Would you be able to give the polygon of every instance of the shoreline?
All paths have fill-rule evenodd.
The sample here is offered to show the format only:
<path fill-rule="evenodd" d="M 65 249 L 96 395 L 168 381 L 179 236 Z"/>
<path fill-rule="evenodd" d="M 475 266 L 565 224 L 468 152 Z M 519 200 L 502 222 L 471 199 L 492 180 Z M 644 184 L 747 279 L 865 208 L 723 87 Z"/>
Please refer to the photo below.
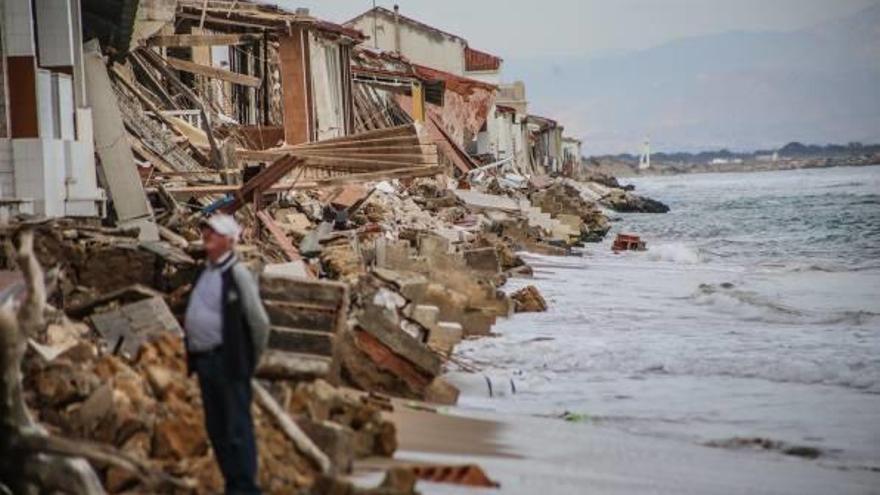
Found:
<path fill-rule="evenodd" d="M 761 494 L 870 494 L 880 479 L 880 474 L 864 470 L 846 471 L 799 459 L 752 451 L 732 450 L 689 444 L 667 439 L 634 435 L 598 425 L 570 423 L 562 420 L 454 409 L 432 413 L 408 410 L 403 405 L 391 417 L 399 429 L 400 448 L 393 459 L 373 458 L 357 462 L 351 479 L 361 486 L 374 486 L 383 470 L 396 465 L 420 464 L 479 465 L 491 479 L 500 485 L 497 489 L 471 488 L 466 486 L 419 482 L 419 490 L 426 495 L 443 494 L 527 494 L 560 495 L 576 493 L 628 493 L 723 494 L 742 492 Z"/>
<path fill-rule="evenodd" d="M 613 439 L 613 443 L 625 443 L 634 450 L 626 455 L 651 457 L 657 450 L 672 449 L 682 456 L 693 455 L 701 460 L 696 462 L 687 487 L 668 485 L 665 477 L 667 466 L 659 466 L 657 471 L 635 470 L 633 474 L 641 479 L 656 493 L 728 493 L 748 490 L 752 493 L 875 493 L 871 490 L 880 482 L 880 472 L 872 457 L 864 457 L 863 448 L 874 430 L 863 422 L 851 424 L 847 430 L 839 433 L 865 436 L 862 441 L 852 444 L 854 454 L 844 455 L 834 449 L 841 444 L 818 442 L 824 453 L 816 460 L 799 458 L 800 452 L 808 456 L 810 451 L 797 443 L 800 438 L 791 434 L 799 432 L 795 424 L 787 432 L 768 430 L 748 422 L 748 416 L 740 417 L 741 427 L 732 426 L 729 433 L 703 433 L 709 437 L 703 440 L 670 437 L 653 433 L 634 433 L 621 430 L 619 426 L 611 424 L 572 424 L 561 419 L 534 416 L 535 412 L 500 406 L 493 413 L 486 410 L 492 400 L 483 398 L 475 403 L 467 400 L 468 394 L 485 393 L 485 384 L 480 382 L 483 375 L 496 375 L 500 384 L 505 378 L 504 367 L 512 371 L 523 365 L 521 356 L 511 356 L 509 363 L 505 361 L 493 368 L 476 374 L 473 382 L 474 390 L 470 390 L 459 381 L 452 380 L 462 391 L 462 404 L 450 413 L 483 419 L 490 418 L 503 424 L 501 439 L 508 439 L 507 444 L 523 457 L 521 465 L 525 466 L 551 455 L 554 447 L 540 446 L 544 438 L 535 433 L 545 428 L 570 432 L 572 440 L 592 442 L 597 438 Z M 772 397 L 779 394 L 779 400 L 766 402 L 763 407 L 768 408 L 775 404 L 776 420 L 785 420 L 785 414 L 794 412 L 791 407 L 813 412 L 818 421 L 833 421 L 836 404 L 852 403 L 854 408 L 866 412 L 871 409 L 872 400 L 876 395 L 862 388 L 841 386 L 833 383 L 790 382 L 781 377 L 779 382 L 771 381 L 759 375 L 749 379 L 743 378 L 735 387 L 725 388 L 725 383 L 735 384 L 735 377 L 703 379 L 708 387 L 718 387 L 717 400 L 725 401 L 723 389 L 734 395 L 747 391 Z M 548 271 L 563 272 L 563 277 L 571 279 L 594 277 L 599 273 L 609 273 L 642 259 L 636 254 L 618 258 L 609 266 L 609 258 L 597 255 L 596 250 L 608 248 L 606 241 L 587 248 L 584 257 L 587 261 L 582 265 L 572 257 L 559 257 L 531 256 L 527 253 L 521 253 L 534 271 L 534 281 L 540 291 L 547 296 L 553 310 L 554 292 L 546 287 L 555 284 L 558 277 L 548 277 Z M 502 324 L 497 328 L 504 342 L 492 346 L 531 346 L 536 354 L 542 352 L 541 335 L 552 336 L 573 346 L 578 344 L 567 341 L 569 333 L 555 334 L 552 325 L 541 331 L 520 333 L 537 320 L 529 319 L 513 325 Z M 535 479 L 529 479 L 526 468 L 517 468 L 514 460 L 507 463 L 490 459 L 479 461 L 490 476 L 497 472 L 501 473 L 502 489 L 497 493 L 530 493 L 525 489 L 517 491 L 522 486 L 534 487 Z M 716 273 L 717 281 L 735 280 L 737 287 L 741 282 L 739 278 L 752 272 L 747 270 L 731 272 L 723 265 L 704 267 L 698 264 L 692 268 Z M 561 485 L 558 492 L 552 491 L 553 483 L 544 481 L 540 493 L 565 493 L 567 476 L 572 470 L 562 466 L 553 466 L 553 475 Z M 725 480 L 724 486 L 714 485 L 712 480 L 716 478 L 715 468 L 741 472 L 751 472 L 754 476 Z M 602 493 L 631 493 L 639 490 L 621 481 L 605 485 L 596 491 Z M 789 447 L 767 449 L 750 445 L 752 438 L 758 439 L 759 434 L 762 441 L 776 441 Z M 525 446 L 509 439 L 528 435 L 509 431 L 504 429 L 530 431 L 536 436 L 528 438 L 535 445 Z M 805 275 L 800 272 L 782 269 L 777 273 L 800 281 Z M 487 361 L 496 362 L 502 351 L 497 349 L 492 353 L 481 356 Z M 593 393 L 610 393 L 615 387 L 613 382 L 598 388 Z M 674 273 L 683 267 L 665 262 L 661 269 Z M 615 465 L 600 473 L 602 477 L 614 477 L 617 473 Z M 585 476 L 575 481 L 592 487 L 596 480 Z M 504 483 L 504 479 L 526 484 L 513 486 L 508 492 Z M 441 459 L 429 456 L 437 453 L 419 451 L 420 459 Z M 603 319 L 600 315 L 590 321 L 588 332 Z M 693 396 L 694 401 L 704 400 L 707 396 L 702 392 Z M 467 356 L 480 359 L 479 350 L 472 350 Z M 622 277 L 620 284 L 632 283 L 631 277 Z M 769 324 L 759 324 L 754 326 L 770 331 Z M 833 277 L 844 276 L 850 271 L 826 275 Z M 822 320 L 819 308 L 813 308 L 816 312 L 817 322 Z M 607 279 L 603 277 L 592 281 L 593 285 L 601 283 Z M 631 269 L 638 272 L 644 263 L 640 262 Z M 799 434 L 808 436 L 805 446 L 810 446 L 808 430 Z M 693 283 L 695 287 L 704 280 L 697 276 Z M 583 468 L 590 469 L 595 466 L 584 461 Z M 703 446 L 702 441 L 718 445 L 714 447 Z M 475 457 L 466 456 L 455 462 L 462 462 Z M 586 458 L 589 453 L 577 452 L 578 456 Z M 401 450 L 406 451 L 405 441 L 401 440 Z M 534 392 L 530 400 L 541 400 Z M 557 287 L 555 292 L 573 290 Z M 791 450 L 792 454 L 783 454 L 782 449 Z M 766 277 L 768 272 L 760 271 L 761 277 Z M 825 272 L 819 272 L 817 276 L 826 277 Z M 793 400 L 786 409 L 780 407 Z M 661 393 L 654 400 L 663 400 Z M 569 300 L 556 304 L 571 304 Z M 738 402 L 739 407 L 746 407 L 743 402 Z M 757 411 L 761 404 L 753 404 Z M 676 376 L 670 376 L 669 380 L 676 380 Z M 686 423 L 680 429 L 689 428 Z M 588 407 L 585 412 L 594 412 Z M 604 418 L 600 411 L 597 417 Z M 466 452 L 451 452 L 458 455 Z M 653 272 L 645 272 L 647 277 Z"/>

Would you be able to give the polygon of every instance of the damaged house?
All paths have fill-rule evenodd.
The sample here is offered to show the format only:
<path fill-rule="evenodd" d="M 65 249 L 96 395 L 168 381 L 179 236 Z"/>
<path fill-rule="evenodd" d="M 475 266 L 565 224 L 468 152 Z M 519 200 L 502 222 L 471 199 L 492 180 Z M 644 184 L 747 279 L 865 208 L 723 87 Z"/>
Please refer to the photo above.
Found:
<path fill-rule="evenodd" d="M 538 167 L 542 167 L 545 173 L 562 173 L 563 153 L 562 141 L 563 127 L 554 120 L 549 118 L 535 115 L 528 115 L 527 123 L 530 134 L 531 147 L 530 151 L 532 163 Z"/>
<path fill-rule="evenodd" d="M 345 24 L 370 35 L 373 50 L 391 54 L 410 64 L 413 72 L 424 81 L 443 82 L 445 89 L 442 104 L 428 105 L 427 118 L 429 130 L 445 155 L 455 163 L 457 170 L 466 172 L 480 164 L 470 156 L 477 154 L 476 142 L 478 134 L 486 131 L 486 121 L 492 115 L 502 63 L 501 58 L 471 48 L 465 39 L 400 14 L 397 8 L 393 11 L 378 7 L 361 14 Z M 405 98 L 401 98 L 402 108 L 411 108 L 411 103 Z M 455 150 L 444 149 L 452 146 Z"/>
<path fill-rule="evenodd" d="M 67 216 L 97 216 L 103 213 L 105 200 L 102 190 L 98 188 L 94 152 L 91 109 L 85 92 L 80 10 L 78 0 L 2 0 L 0 4 L 0 115 L 0 206 L 5 214 L 22 212 L 50 217 Z"/>
<path fill-rule="evenodd" d="M 158 33 L 146 40 L 148 46 L 157 48 L 168 64 L 207 93 L 211 104 L 225 116 L 243 126 L 260 126 L 260 132 L 283 138 L 283 142 L 291 145 L 345 136 L 354 133 L 353 103 L 349 60 L 352 47 L 364 39 L 360 32 L 311 17 L 304 8 L 292 13 L 266 5 L 241 2 L 232 10 L 229 2 L 180 0 L 177 7 L 176 22 L 162 27 Z M 247 127 L 245 132 L 258 132 Z"/>

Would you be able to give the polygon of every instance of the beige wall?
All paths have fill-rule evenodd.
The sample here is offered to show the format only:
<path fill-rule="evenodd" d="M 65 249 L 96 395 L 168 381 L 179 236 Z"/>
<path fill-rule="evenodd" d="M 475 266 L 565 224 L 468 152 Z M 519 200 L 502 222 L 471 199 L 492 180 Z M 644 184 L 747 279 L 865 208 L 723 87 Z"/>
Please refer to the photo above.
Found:
<path fill-rule="evenodd" d="M 412 62 L 459 75 L 464 75 L 464 52 L 465 44 L 463 40 L 439 33 L 428 32 L 413 26 L 404 21 L 400 21 L 400 52 Z M 386 15 L 370 13 L 354 21 L 351 26 L 361 31 L 372 39 L 364 41 L 364 45 L 370 47 L 378 46 L 378 48 L 387 51 L 395 51 L 395 22 Z M 374 32 L 373 27 L 375 18 L 376 22 L 375 42 L 373 38 Z"/>

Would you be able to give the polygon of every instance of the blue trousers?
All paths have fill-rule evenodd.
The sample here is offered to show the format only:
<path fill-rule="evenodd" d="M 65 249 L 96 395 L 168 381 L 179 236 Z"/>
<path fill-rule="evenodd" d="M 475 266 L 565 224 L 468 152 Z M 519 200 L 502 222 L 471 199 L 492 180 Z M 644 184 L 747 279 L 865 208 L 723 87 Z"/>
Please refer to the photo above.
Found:
<path fill-rule="evenodd" d="M 257 455 L 251 411 L 252 393 L 250 379 L 230 379 L 227 375 L 222 352 L 194 354 L 195 371 L 198 377 L 201 391 L 206 429 L 219 466 L 225 480 L 227 495 L 248 495 L 261 494 L 256 482 L 257 470 Z"/>

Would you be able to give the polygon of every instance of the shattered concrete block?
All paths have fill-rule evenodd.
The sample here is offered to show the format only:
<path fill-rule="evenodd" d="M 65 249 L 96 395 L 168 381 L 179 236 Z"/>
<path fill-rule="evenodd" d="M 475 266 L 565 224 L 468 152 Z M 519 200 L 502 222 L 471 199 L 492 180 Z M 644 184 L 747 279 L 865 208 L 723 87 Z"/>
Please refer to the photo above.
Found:
<path fill-rule="evenodd" d="M 423 297 L 429 281 L 421 274 L 410 271 L 399 271 L 382 268 L 375 268 L 373 274 L 384 281 L 395 285 L 402 296 L 411 301 L 419 301 Z"/>
<path fill-rule="evenodd" d="M 297 424 L 310 439 L 315 443 L 317 447 L 329 457 L 333 466 L 341 472 L 350 472 L 354 461 L 354 452 L 355 434 L 351 429 L 330 421 L 314 421 L 307 418 L 297 418 Z"/>
<path fill-rule="evenodd" d="M 438 324 L 440 311 L 438 307 L 433 305 L 415 304 L 410 311 L 408 316 L 413 320 L 429 330 L 429 334 L 434 331 Z"/>
<path fill-rule="evenodd" d="M 463 338 L 463 330 L 462 325 L 456 322 L 449 322 L 443 321 L 437 323 L 436 327 L 429 332 L 428 346 L 444 355 L 450 355 L 456 346 Z"/>
<path fill-rule="evenodd" d="M 456 405 L 459 395 L 459 390 L 457 388 L 442 377 L 436 377 L 425 390 L 425 400 L 429 402 L 446 405 Z"/>
<path fill-rule="evenodd" d="M 494 247 L 486 247 L 463 251 L 463 255 L 468 266 L 473 270 L 482 276 L 493 277 L 500 273 L 501 269 L 499 258 L 497 251 Z"/>
<path fill-rule="evenodd" d="M 432 235 L 423 235 L 418 238 L 419 248 L 419 254 L 424 257 L 429 258 L 441 257 L 449 254 L 449 241 L 443 237 Z"/>
<path fill-rule="evenodd" d="M 91 319 L 92 323 L 108 344 L 110 348 L 114 350 L 119 349 L 133 356 L 144 342 L 149 339 L 168 332 L 178 335 L 182 334 L 181 327 L 164 301 L 158 297 L 154 297 L 126 305 L 100 313 L 92 314 Z"/>
<path fill-rule="evenodd" d="M 394 322 L 389 320 L 385 311 L 381 311 L 374 307 L 367 307 L 358 318 L 358 327 L 367 332 L 377 339 L 389 349 L 403 359 L 413 364 L 422 371 L 432 376 L 438 375 L 441 370 L 442 363 L 439 357 L 420 342 L 405 332 Z"/>
<path fill-rule="evenodd" d="M 464 336 L 490 335 L 492 326 L 495 324 L 497 317 L 493 311 L 481 309 L 468 309 L 463 313 L 460 321 L 464 331 Z"/>

